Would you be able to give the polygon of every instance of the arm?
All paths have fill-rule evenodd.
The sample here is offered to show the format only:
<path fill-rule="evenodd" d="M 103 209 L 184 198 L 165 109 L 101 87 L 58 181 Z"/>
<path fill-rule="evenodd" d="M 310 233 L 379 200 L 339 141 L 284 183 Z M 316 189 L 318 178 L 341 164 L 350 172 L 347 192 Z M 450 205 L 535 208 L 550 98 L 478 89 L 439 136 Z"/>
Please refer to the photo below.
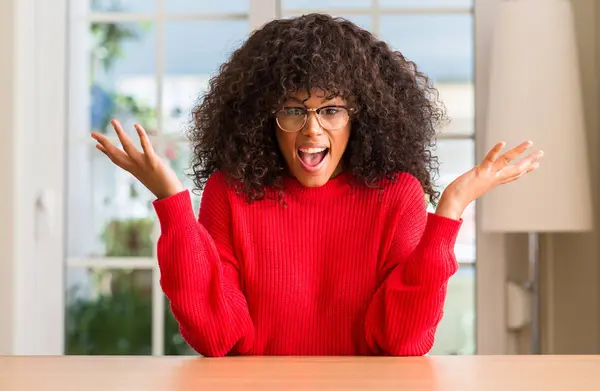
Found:
<path fill-rule="evenodd" d="M 515 181 L 539 167 L 538 161 L 543 155 L 542 151 L 535 152 L 513 165 L 509 164 L 532 146 L 532 142 L 527 141 L 498 156 L 505 145 L 503 141 L 495 145 L 488 153 L 482 162 L 450 183 L 444 190 L 435 214 L 426 213 L 423 189 L 414 177 L 410 177 L 404 208 L 398 219 L 388 258 L 383 268 L 383 274 L 387 276 L 374 296 L 367 313 L 366 324 L 366 336 L 369 347 L 374 353 L 397 355 L 424 355 L 432 348 L 436 328 L 442 317 L 448 279 L 458 270 L 453 249 L 458 231 L 462 222 L 460 218 L 467 205 L 498 186 Z"/>
<path fill-rule="evenodd" d="M 434 214 L 427 213 L 423 190 L 415 177 L 408 177 L 402 185 L 404 201 L 395 219 L 395 229 L 386 261 L 381 267 L 382 282 L 372 299 L 367 312 L 365 328 L 368 346 L 374 354 L 401 356 L 414 356 L 426 354 L 432 348 L 436 329 L 442 317 L 448 279 L 457 271 L 457 264 L 454 254 L 454 245 L 461 221 Z"/>
<path fill-rule="evenodd" d="M 216 174 L 208 180 L 204 190 L 198 222 L 195 218 L 191 205 L 189 191 L 184 191 L 167 198 L 155 201 L 154 205 L 159 219 L 161 230 L 157 251 L 161 277 L 161 285 L 165 294 L 170 301 L 173 313 L 180 326 L 181 335 L 197 352 L 205 356 L 223 356 L 227 354 L 243 354 L 252 348 L 254 331 L 246 300 L 239 286 L 238 264 L 233 253 L 230 233 L 231 215 L 224 181 L 220 174 Z"/>

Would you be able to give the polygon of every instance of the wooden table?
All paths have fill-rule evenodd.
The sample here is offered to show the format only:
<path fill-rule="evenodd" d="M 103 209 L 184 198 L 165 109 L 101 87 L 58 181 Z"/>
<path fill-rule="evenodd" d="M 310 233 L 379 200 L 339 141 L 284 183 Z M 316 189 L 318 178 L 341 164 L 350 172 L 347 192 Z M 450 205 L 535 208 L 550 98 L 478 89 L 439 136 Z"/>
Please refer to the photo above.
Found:
<path fill-rule="evenodd" d="M 508 391 L 553 391 L 557 390 L 574 391 L 600 390 L 600 356 L 435 356 L 411 358 L 275 357 L 195 358 L 187 357 L 0 357 L 0 391 L 27 391 L 31 390 L 60 391 L 175 390 L 179 391 L 224 390 L 372 390 L 419 391 L 430 390 L 445 391 L 489 390 Z"/>

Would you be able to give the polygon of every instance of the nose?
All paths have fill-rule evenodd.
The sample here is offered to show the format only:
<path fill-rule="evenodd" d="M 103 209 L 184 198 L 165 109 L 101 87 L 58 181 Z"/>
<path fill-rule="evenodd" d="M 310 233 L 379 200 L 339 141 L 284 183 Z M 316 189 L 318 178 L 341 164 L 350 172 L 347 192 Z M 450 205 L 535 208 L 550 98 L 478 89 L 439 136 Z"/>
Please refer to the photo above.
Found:
<path fill-rule="evenodd" d="M 323 133 L 323 129 L 320 124 L 317 117 L 317 113 L 314 111 L 309 111 L 307 114 L 307 119 L 305 124 L 302 130 L 303 134 L 307 136 L 312 137 L 320 135 Z"/>

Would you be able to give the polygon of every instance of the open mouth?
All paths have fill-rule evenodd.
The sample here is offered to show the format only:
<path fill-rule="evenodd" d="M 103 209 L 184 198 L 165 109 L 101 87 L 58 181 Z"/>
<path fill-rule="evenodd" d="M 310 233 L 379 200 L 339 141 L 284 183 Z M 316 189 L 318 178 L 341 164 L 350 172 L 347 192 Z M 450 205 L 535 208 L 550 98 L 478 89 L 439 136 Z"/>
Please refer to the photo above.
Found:
<path fill-rule="evenodd" d="M 328 153 L 329 149 L 322 147 L 316 148 L 301 148 L 296 151 L 300 160 L 306 168 L 317 168 L 324 160 Z"/>

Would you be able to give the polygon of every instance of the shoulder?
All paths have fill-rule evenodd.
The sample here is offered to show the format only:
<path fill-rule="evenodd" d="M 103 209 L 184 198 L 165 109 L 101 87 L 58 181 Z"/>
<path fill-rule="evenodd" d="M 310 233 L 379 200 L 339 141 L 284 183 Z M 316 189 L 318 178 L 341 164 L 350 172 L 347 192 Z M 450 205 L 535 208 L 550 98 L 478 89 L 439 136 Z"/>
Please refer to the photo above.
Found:
<path fill-rule="evenodd" d="M 217 171 L 210 176 L 206 181 L 201 191 L 201 206 L 215 205 L 223 207 L 230 202 L 230 196 L 233 191 L 233 187 L 228 179 L 227 174 L 221 171 Z"/>
<path fill-rule="evenodd" d="M 233 183 L 224 171 L 215 171 L 207 180 L 202 191 L 203 195 L 207 195 L 216 194 L 223 195 L 233 193 L 235 189 Z"/>
<path fill-rule="evenodd" d="M 422 185 L 418 179 L 413 175 L 407 172 L 400 172 L 391 179 L 385 179 L 380 182 L 380 187 L 384 189 L 384 194 L 387 193 L 387 200 L 391 202 L 407 200 L 420 201 L 425 201 L 425 193 Z"/>
<path fill-rule="evenodd" d="M 205 190 L 208 189 L 221 189 L 226 190 L 227 186 L 227 176 L 225 172 L 221 171 L 215 171 L 207 180 L 205 186 Z"/>
<path fill-rule="evenodd" d="M 407 172 L 400 172 L 392 179 L 386 179 L 381 181 L 380 186 L 383 190 L 382 197 L 382 201 L 388 210 L 392 211 L 396 214 L 407 215 L 422 215 L 426 213 L 427 209 L 427 199 L 422 185 L 418 179 L 413 175 Z"/>

